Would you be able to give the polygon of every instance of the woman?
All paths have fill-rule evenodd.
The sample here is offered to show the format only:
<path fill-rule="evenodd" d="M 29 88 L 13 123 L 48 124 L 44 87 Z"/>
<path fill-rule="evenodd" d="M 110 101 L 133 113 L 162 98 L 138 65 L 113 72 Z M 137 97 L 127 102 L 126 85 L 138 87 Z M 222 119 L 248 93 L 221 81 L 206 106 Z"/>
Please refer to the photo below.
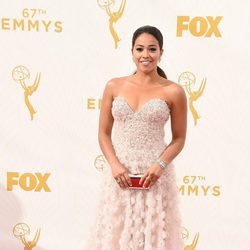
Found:
<path fill-rule="evenodd" d="M 174 165 L 172 161 L 182 150 L 185 142 L 187 121 L 187 103 L 185 93 L 182 87 L 167 79 L 166 75 L 157 65 L 163 53 L 163 38 L 161 33 L 157 28 L 150 26 L 143 26 L 135 31 L 132 40 L 132 56 L 137 69 L 133 75 L 112 79 L 106 84 L 103 96 L 99 122 L 99 143 L 102 151 L 109 165 L 104 172 L 102 187 L 102 193 L 95 227 L 92 232 L 92 236 L 86 244 L 90 244 L 87 249 L 123 250 L 128 249 L 135 250 L 146 249 L 183 250 L 184 246 L 181 237 L 181 218 L 178 206 L 178 188 L 176 184 Z M 140 183 L 145 189 L 130 189 L 131 182 L 129 174 L 143 173 Z M 171 116 L 172 141 L 168 146 L 164 140 L 164 126 Z"/>

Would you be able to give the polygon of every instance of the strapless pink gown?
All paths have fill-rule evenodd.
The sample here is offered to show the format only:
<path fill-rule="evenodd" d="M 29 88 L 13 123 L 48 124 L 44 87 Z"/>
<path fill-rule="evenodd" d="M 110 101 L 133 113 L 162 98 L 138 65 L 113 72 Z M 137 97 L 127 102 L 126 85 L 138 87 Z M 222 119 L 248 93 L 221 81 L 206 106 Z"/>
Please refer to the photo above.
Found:
<path fill-rule="evenodd" d="M 174 165 L 171 162 L 168 167 L 157 181 L 149 190 L 121 189 L 113 177 L 110 167 L 105 168 L 101 185 L 103 187 L 99 202 L 98 213 L 95 219 L 95 223 L 87 240 L 87 246 L 86 250 L 184 250 L 184 243 L 181 236 L 182 228 L 182 222 L 179 207 L 179 193 L 176 181 Z M 112 134 L 112 142 L 117 157 L 124 166 L 128 168 L 131 173 L 144 173 L 149 166 L 158 158 L 167 146 L 164 140 L 164 126 L 168 120 L 170 115 L 170 110 L 167 104 L 164 100 L 157 98 L 151 99 L 143 105 L 138 112 L 134 112 L 124 97 L 118 96 L 113 99 L 112 112 L 114 119 Z"/>

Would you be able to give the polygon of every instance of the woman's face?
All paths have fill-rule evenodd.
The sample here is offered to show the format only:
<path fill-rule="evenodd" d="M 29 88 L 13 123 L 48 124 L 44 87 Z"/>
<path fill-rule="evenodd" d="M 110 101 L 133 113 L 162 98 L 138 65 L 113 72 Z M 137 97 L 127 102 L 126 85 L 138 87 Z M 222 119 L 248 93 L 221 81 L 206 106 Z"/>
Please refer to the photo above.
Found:
<path fill-rule="evenodd" d="M 147 33 L 144 33 L 137 37 L 135 41 L 134 48 L 133 46 L 132 51 L 133 59 L 137 67 L 137 71 L 141 71 L 147 73 L 152 71 L 156 69 L 157 67 L 158 62 L 163 52 L 163 48 L 161 51 L 160 49 L 158 41 L 155 37 Z"/>

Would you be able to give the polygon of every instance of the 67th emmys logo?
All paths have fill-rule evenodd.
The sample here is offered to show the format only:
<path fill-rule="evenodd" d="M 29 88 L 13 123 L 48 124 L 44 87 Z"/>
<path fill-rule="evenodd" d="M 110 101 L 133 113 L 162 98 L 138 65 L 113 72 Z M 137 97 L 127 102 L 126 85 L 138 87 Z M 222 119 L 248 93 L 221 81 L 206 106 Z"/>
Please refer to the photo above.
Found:
<path fill-rule="evenodd" d="M 39 85 L 40 81 L 40 73 L 37 73 L 36 77 L 33 84 L 28 86 L 26 83 L 27 79 L 31 78 L 30 77 L 30 73 L 28 69 L 24 66 L 17 66 L 13 69 L 12 74 L 13 80 L 14 80 L 19 84 L 20 84 L 24 91 L 24 97 L 25 103 L 30 113 L 31 120 L 33 120 L 33 117 L 36 112 L 29 100 L 29 96 L 31 96 L 37 89 Z"/>
<path fill-rule="evenodd" d="M 31 250 L 36 246 L 40 236 L 40 229 L 37 230 L 35 235 L 33 239 L 33 240 L 30 241 L 26 239 L 26 236 L 30 234 L 30 229 L 28 225 L 24 223 L 19 223 L 15 225 L 13 229 L 13 235 L 21 241 L 24 246 L 24 250 Z"/>
<path fill-rule="evenodd" d="M 193 116 L 195 127 L 197 124 L 197 120 L 201 118 L 200 114 L 199 116 L 198 114 L 194 107 L 193 103 L 199 98 L 201 97 L 205 88 L 206 82 L 206 78 L 203 79 L 198 89 L 199 90 L 194 90 L 194 86 L 196 83 L 196 78 L 194 74 L 190 72 L 183 72 L 179 77 L 178 81 L 180 85 L 182 85 L 185 89 L 189 96 L 189 108 Z"/>
<path fill-rule="evenodd" d="M 63 29 L 62 21 L 57 20 L 53 22 L 52 18 L 48 17 L 47 16 L 47 10 L 45 9 L 27 8 L 25 8 L 21 10 L 21 17 L 0 17 L 0 32 L 1 30 L 10 31 L 17 31 L 34 32 L 32 31 L 39 32 L 47 32 L 45 33 L 52 32 L 60 33 L 64 30 Z"/>
<path fill-rule="evenodd" d="M 98 5 L 102 8 L 105 9 L 106 12 L 109 17 L 109 27 L 110 31 L 115 43 L 115 48 L 117 48 L 118 44 L 118 43 L 120 40 L 115 30 L 114 29 L 113 24 L 118 21 L 117 20 L 121 18 L 123 14 L 126 2 L 126 0 L 122 0 L 122 1 L 118 10 L 119 11 L 112 11 L 110 7 L 115 4 L 115 0 L 97 0 Z"/>

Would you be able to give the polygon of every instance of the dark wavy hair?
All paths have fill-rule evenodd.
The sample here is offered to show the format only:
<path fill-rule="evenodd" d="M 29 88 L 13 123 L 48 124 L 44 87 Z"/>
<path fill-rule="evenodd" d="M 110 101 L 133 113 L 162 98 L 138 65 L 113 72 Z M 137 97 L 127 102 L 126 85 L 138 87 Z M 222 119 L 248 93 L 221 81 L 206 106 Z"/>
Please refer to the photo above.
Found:
<path fill-rule="evenodd" d="M 136 40 L 141 34 L 146 33 L 151 35 L 155 37 L 157 40 L 159 44 L 160 49 L 164 48 L 163 47 L 163 37 L 161 31 L 155 27 L 153 26 L 147 25 L 139 28 L 134 32 L 132 39 L 132 47 L 133 49 Z M 157 67 L 157 71 L 159 75 L 167 79 L 167 77 L 164 71 L 158 66 Z M 135 71 L 134 74 L 136 73 Z"/>

